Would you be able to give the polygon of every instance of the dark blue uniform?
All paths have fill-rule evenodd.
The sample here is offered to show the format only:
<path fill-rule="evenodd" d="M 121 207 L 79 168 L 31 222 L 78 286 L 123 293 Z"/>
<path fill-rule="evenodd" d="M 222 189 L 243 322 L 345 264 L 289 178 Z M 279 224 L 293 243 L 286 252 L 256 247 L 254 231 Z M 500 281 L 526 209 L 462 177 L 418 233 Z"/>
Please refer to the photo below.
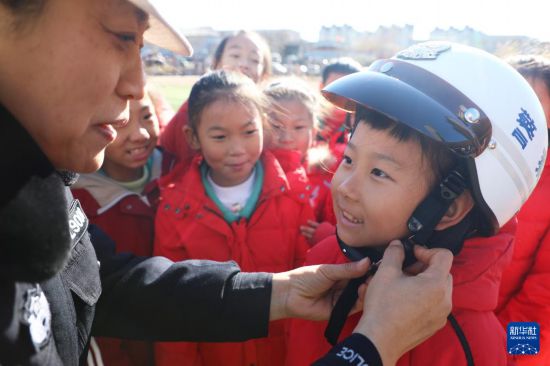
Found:
<path fill-rule="evenodd" d="M 2 176 L 0 195 L 0 365 L 85 365 L 91 335 L 141 340 L 215 342 L 223 341 L 234 342 L 267 335 L 271 292 L 271 275 L 264 273 L 242 273 L 236 264 L 205 261 L 187 261 L 174 263 L 162 257 L 142 258 L 127 254 L 115 254 L 114 243 L 97 228 L 88 226 L 88 222 L 77 201 L 73 199 L 68 187 L 77 175 L 56 171 L 27 132 L 4 108 L 0 105 L 0 169 Z M 318 365 L 381 365 L 375 346 L 362 336 L 354 335 L 333 349 Z"/>
<path fill-rule="evenodd" d="M 243 274 L 234 263 L 220 263 L 205 261 L 190 261 L 174 263 L 164 258 L 142 258 L 124 254 L 115 255 L 113 243 L 98 230 L 88 226 L 87 219 L 67 188 L 74 175 L 56 172 L 29 135 L 5 109 L 0 108 L 0 135 L 3 141 L 0 145 L 2 178 L 0 200 L 0 364 L 63 365 L 84 364 L 91 335 L 150 340 L 238 341 L 267 335 L 272 278 L 267 274 Z"/>

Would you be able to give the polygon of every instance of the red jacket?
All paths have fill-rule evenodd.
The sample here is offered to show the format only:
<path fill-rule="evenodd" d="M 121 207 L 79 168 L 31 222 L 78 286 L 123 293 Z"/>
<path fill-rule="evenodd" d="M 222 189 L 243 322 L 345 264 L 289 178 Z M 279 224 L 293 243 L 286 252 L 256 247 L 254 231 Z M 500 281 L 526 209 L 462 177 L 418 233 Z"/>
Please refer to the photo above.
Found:
<path fill-rule="evenodd" d="M 155 150 L 153 154 L 153 162 L 150 181 L 141 195 L 127 190 L 115 181 L 99 173 L 81 175 L 77 183 L 72 186 L 73 196 L 79 200 L 90 222 L 97 225 L 115 241 L 117 252 L 129 252 L 142 256 L 151 256 L 153 247 L 155 209 L 159 199 L 158 179 L 162 174 L 166 174 L 173 164 L 174 160 L 172 156 L 168 154 L 163 155 L 160 150 Z M 153 365 L 153 348 L 150 342 L 131 341 L 109 338 L 96 338 L 104 364 L 125 366 L 148 365 Z"/>
<path fill-rule="evenodd" d="M 300 181 L 295 177 L 287 178 L 277 160 L 269 153 L 264 153 L 262 160 L 264 171 L 263 187 L 255 210 L 248 220 L 240 220 L 230 224 L 225 221 L 220 210 L 205 192 L 201 179 L 200 169 L 201 157 L 196 157 L 189 163 L 184 162 L 161 181 L 161 201 L 157 215 L 154 253 L 174 260 L 191 259 L 210 259 L 218 261 L 235 260 L 245 272 L 257 271 L 279 272 L 291 269 L 302 264 L 308 247 L 304 237 L 299 233 L 299 227 L 312 217 L 307 200 L 307 192 L 291 189 L 291 182 Z M 254 365 L 280 366 L 284 360 L 284 332 L 285 322 L 271 322 L 269 338 L 239 343 L 159 343 L 156 349 L 156 365 L 225 365 L 229 366 Z"/>
<path fill-rule="evenodd" d="M 192 157 L 196 153 L 189 145 L 186 139 L 182 128 L 188 124 L 188 103 L 186 100 L 177 112 L 167 125 L 163 128 L 159 141 L 159 145 L 163 147 L 167 151 L 175 155 L 179 161 L 183 161 Z"/>
<path fill-rule="evenodd" d="M 500 366 L 506 364 L 506 340 L 505 333 L 493 312 L 497 300 L 500 277 L 503 268 L 510 260 L 513 248 L 513 235 L 509 232 L 502 231 L 491 238 L 475 238 L 467 240 L 460 254 L 455 258 L 451 272 L 453 276 L 453 313 L 465 334 L 471 349 L 476 366 Z M 457 336 L 448 322 L 447 325 L 426 341 L 404 355 L 398 361 L 397 366 L 414 365 L 422 366 L 427 365 L 433 366 L 466 365 L 465 355 Z M 314 322 L 302 320 L 292 320 L 289 335 L 286 366 L 304 366 L 319 358 L 331 348 L 323 336 L 327 322 Z M 348 259 L 340 252 L 335 235 L 314 246 L 307 254 L 306 264 L 333 263 L 345 263 Z M 341 339 L 351 334 L 361 315 L 356 313 L 347 320 L 341 334 Z"/>
<path fill-rule="evenodd" d="M 521 365 L 550 365 L 550 207 L 550 158 L 547 158 L 543 172 L 537 187 L 519 212 L 515 247 L 511 264 L 507 266 L 503 274 L 497 311 L 498 316 L 505 329 L 508 323 L 514 321 L 538 322 L 540 326 L 540 353 L 535 356 L 515 356 L 516 364 Z"/>
<path fill-rule="evenodd" d="M 331 221 L 332 213 L 332 204 L 327 202 L 331 200 L 330 191 L 332 178 L 342 159 L 346 143 L 338 143 L 326 145 L 322 143 L 310 150 L 310 156 L 312 159 L 308 162 L 306 162 L 308 176 L 313 188 L 312 194 L 310 199 L 315 212 L 317 222 Z M 314 163 L 311 160 L 317 160 L 314 156 L 317 153 L 323 154 L 328 148 L 328 156 L 322 159 L 318 162 Z"/>

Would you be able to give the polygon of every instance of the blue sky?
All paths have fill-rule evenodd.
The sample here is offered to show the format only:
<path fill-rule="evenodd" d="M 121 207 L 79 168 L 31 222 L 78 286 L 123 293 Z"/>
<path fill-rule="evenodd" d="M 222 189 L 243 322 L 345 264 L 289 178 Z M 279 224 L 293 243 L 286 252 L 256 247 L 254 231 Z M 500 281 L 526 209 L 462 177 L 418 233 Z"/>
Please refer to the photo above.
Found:
<path fill-rule="evenodd" d="M 270 0 L 199 0 L 195 1 L 183 0 L 161 0 L 161 7 L 169 10 L 170 15 L 183 30 L 203 26 L 209 26 L 219 30 L 242 29 L 292 29 L 300 32 L 303 38 L 312 41 L 317 40 L 319 30 L 322 25 L 339 25 L 348 24 L 360 31 L 373 31 L 380 25 L 398 25 L 411 24 L 415 26 L 415 39 L 425 39 L 431 30 L 436 27 L 447 28 L 451 26 L 462 28 L 469 26 L 491 35 L 525 35 L 544 41 L 550 41 L 550 3 L 545 0 L 457 0 L 453 1 L 445 0 L 358 0 Z"/>

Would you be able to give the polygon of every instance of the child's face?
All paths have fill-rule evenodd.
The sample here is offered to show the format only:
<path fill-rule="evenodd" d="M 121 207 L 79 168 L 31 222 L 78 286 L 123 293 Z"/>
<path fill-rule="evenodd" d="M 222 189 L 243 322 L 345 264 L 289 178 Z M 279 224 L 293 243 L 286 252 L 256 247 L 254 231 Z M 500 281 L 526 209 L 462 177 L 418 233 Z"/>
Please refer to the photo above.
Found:
<path fill-rule="evenodd" d="M 130 109 L 130 114 L 129 123 L 125 126 L 117 130 L 117 136 L 114 142 L 107 147 L 103 169 L 111 178 L 123 181 L 129 181 L 137 179 L 141 177 L 143 167 L 156 146 L 159 134 L 159 124 L 150 99 L 147 96 L 139 101 L 130 101 L 129 105 Z"/>
<path fill-rule="evenodd" d="M 400 142 L 385 131 L 376 130 L 360 121 L 345 151 L 344 157 L 332 180 L 332 193 L 338 233 L 344 242 L 352 246 L 387 246 L 391 240 L 408 236 L 407 222 L 415 208 L 428 193 L 431 171 L 426 160 L 423 158 L 420 145 L 415 141 Z"/>
<path fill-rule="evenodd" d="M 271 142 L 272 147 L 293 150 L 298 150 L 304 158 L 312 144 L 314 129 L 314 123 L 313 118 L 307 107 L 299 101 L 293 100 L 277 101 L 278 106 L 270 113 L 269 118 L 273 131 L 273 136 Z"/>
<path fill-rule="evenodd" d="M 210 168 L 210 174 L 215 183 L 221 186 L 235 186 L 245 181 L 250 175 L 261 154 L 263 146 L 263 136 L 262 121 L 259 111 L 255 107 L 237 102 L 225 100 L 218 100 L 203 108 L 196 132 L 195 140 L 205 160 Z"/>
<path fill-rule="evenodd" d="M 254 41 L 244 34 L 241 34 L 228 40 L 225 46 L 218 68 L 237 70 L 244 74 L 257 83 L 261 80 L 264 69 L 264 62 L 262 53 L 260 48 Z"/>

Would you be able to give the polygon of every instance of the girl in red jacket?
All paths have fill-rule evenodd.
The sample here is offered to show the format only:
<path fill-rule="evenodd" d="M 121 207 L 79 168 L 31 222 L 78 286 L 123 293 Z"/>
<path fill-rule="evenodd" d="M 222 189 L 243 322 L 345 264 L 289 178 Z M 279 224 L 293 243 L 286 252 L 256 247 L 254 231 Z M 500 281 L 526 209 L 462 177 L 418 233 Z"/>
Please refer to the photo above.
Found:
<path fill-rule="evenodd" d="M 156 148 L 159 130 L 159 124 L 151 101 L 146 91 L 143 99 L 130 102 L 130 117 L 128 123 L 117 128 L 117 139 L 106 148 L 104 163 L 101 170 L 95 173 L 81 175 L 77 183 L 72 186 L 73 194 L 81 203 L 90 222 L 97 225 L 115 241 L 117 252 L 129 252 L 143 256 L 151 256 L 154 237 L 154 219 L 159 193 L 157 181 L 160 176 L 167 173 L 174 161 L 173 157 Z M 153 348 L 151 343 L 102 338 L 96 338 L 104 364 L 118 365 L 153 365 Z M 92 350 L 98 349 L 92 343 Z"/>
<path fill-rule="evenodd" d="M 265 40 L 256 32 L 248 31 L 239 31 L 224 38 L 217 47 L 213 56 L 212 70 L 222 69 L 239 71 L 251 79 L 258 84 L 267 79 L 271 74 L 271 52 L 269 47 Z M 182 132 L 184 127 L 188 124 L 188 101 L 185 101 L 175 115 L 163 130 L 160 139 L 160 145 L 168 151 L 176 155 L 180 161 L 191 157 L 195 152 L 189 145 Z"/>
<path fill-rule="evenodd" d="M 496 306 L 501 275 L 512 254 L 515 220 L 507 224 L 533 189 L 540 175 L 540 160 L 546 155 L 547 139 L 542 107 L 526 82 L 503 61 L 485 52 L 458 44 L 427 42 L 404 50 L 391 59 L 375 61 L 368 70 L 341 78 L 325 88 L 322 94 L 339 108 L 355 112 L 355 124 L 343 159 L 332 180 L 333 206 L 337 222 L 337 234 L 322 241 L 308 252 L 306 263 L 339 263 L 368 257 L 377 262 L 390 241 L 399 237 L 409 249 L 414 243 L 432 247 L 448 248 L 456 255 L 451 272 L 453 277 L 453 308 L 447 324 L 433 336 L 395 361 L 398 366 L 427 365 L 490 366 L 507 364 L 506 334 L 494 312 Z M 335 306 L 329 323 L 293 320 L 290 328 L 286 366 L 307 366 L 330 348 L 330 344 L 353 332 L 359 315 L 345 318 L 365 278 L 350 282 Z M 413 251 L 408 249 L 405 263 L 414 264 Z M 395 301 L 408 302 L 396 294 Z M 483 83 L 479 82 L 477 75 L 483 75 Z M 390 324 L 393 319 L 379 319 Z"/>
<path fill-rule="evenodd" d="M 512 263 L 504 270 L 500 291 L 497 314 L 505 330 L 509 322 L 537 322 L 540 326 L 540 352 L 535 355 L 521 355 L 513 356 L 517 365 L 525 366 L 530 365 L 550 365 L 550 210 L 548 206 L 550 199 L 550 160 L 547 156 L 541 178 L 535 190 L 518 214 L 518 225 Z M 513 60 L 512 64 L 527 80 L 533 88 L 541 102 L 545 112 L 547 125 L 550 137 L 550 60 L 541 57 L 525 56 L 520 56 Z"/>
<path fill-rule="evenodd" d="M 184 129 L 190 145 L 201 153 L 192 160 L 183 162 L 161 182 L 161 203 L 157 214 L 154 253 L 175 260 L 192 259 L 235 260 L 244 271 L 260 271 L 277 272 L 293 268 L 302 264 L 308 246 L 298 227 L 312 217 L 306 189 L 298 183 L 307 178 L 294 170 L 286 174 L 272 154 L 263 151 L 264 98 L 261 92 L 250 79 L 239 74 L 226 71 L 217 71 L 204 76 L 193 86 L 189 100 L 189 125 Z M 159 343 L 156 348 L 156 365 L 259 365 L 280 366 L 284 361 L 285 354 L 284 335 L 285 322 L 273 322 L 268 338 L 239 343 Z"/>
<path fill-rule="evenodd" d="M 330 181 L 343 151 L 338 152 L 330 149 L 327 143 L 319 143 L 314 147 L 314 138 L 318 128 L 318 118 L 322 113 L 318 93 L 302 80 L 295 78 L 284 78 L 272 82 L 263 90 L 270 102 L 270 106 L 268 115 L 272 133 L 270 140 L 270 147 L 280 160 L 287 160 L 291 154 L 296 154 L 298 162 L 302 164 L 307 173 L 311 187 L 310 203 L 315 213 L 315 220 L 310 222 L 301 229 L 303 233 L 309 240 L 311 244 L 316 244 L 317 231 L 324 231 L 326 225 L 329 231 L 333 230 L 334 222 L 326 222 L 325 207 L 330 189 Z"/>

